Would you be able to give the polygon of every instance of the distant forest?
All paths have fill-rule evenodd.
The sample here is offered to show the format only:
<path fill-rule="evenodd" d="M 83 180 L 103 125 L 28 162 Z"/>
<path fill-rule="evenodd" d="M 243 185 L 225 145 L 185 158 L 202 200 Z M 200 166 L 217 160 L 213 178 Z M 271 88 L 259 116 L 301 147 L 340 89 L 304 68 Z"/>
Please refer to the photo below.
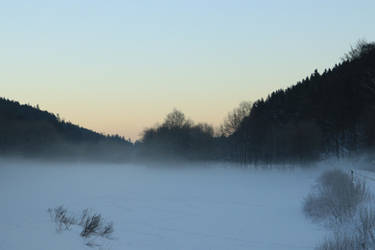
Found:
<path fill-rule="evenodd" d="M 95 160 L 99 159 L 116 161 L 129 159 L 133 144 L 118 135 L 110 136 L 101 134 L 78 126 L 63 120 L 57 115 L 44 111 L 40 110 L 38 106 L 22 105 L 18 102 L 0 98 L 0 156 L 7 156 L 36 157 L 49 158 L 90 159 Z"/>
<path fill-rule="evenodd" d="M 274 91 L 265 99 L 261 99 L 254 102 L 243 102 L 227 116 L 220 128 L 215 130 L 211 125 L 203 123 L 196 124 L 177 109 L 168 114 L 162 124 L 144 130 L 142 137 L 139 141 L 133 143 L 117 135 L 110 136 L 97 133 L 61 120 L 58 116 L 29 105 L 22 105 L 17 102 L 0 98 L 0 155 L 21 155 L 27 157 L 65 157 L 99 159 L 118 161 L 227 161 L 244 164 L 259 163 L 305 162 L 314 161 L 334 156 L 338 158 L 362 154 L 373 151 L 375 146 L 375 43 L 359 41 L 356 47 L 352 48 L 333 68 L 320 73 L 316 69 L 312 74 L 291 87 Z"/>

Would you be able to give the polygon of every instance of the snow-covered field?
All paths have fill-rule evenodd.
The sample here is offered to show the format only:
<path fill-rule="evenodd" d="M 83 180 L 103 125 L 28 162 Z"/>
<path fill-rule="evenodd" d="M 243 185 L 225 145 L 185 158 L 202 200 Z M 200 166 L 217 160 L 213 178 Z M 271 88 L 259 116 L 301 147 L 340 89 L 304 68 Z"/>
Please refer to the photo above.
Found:
<path fill-rule="evenodd" d="M 308 193 L 319 171 L 310 169 L 304 170 L 265 170 L 235 169 L 221 166 L 206 168 L 186 168 L 182 169 L 150 168 L 135 166 L 88 164 L 45 164 L 8 162 L 0 164 L 0 250 L 53 250 L 96 249 L 110 250 L 145 249 L 175 250 L 186 249 L 193 250 L 248 249 L 266 250 L 279 249 L 312 249 L 326 236 L 326 231 L 305 218 L 301 210 L 303 197 Z M 56 227 L 46 210 L 60 205 L 77 214 L 86 208 L 92 209 L 114 223 L 113 239 L 107 240 L 93 239 L 102 246 L 91 248 L 85 245 L 86 241 L 79 236 L 79 231 L 75 228 L 71 231 L 56 232 Z"/>

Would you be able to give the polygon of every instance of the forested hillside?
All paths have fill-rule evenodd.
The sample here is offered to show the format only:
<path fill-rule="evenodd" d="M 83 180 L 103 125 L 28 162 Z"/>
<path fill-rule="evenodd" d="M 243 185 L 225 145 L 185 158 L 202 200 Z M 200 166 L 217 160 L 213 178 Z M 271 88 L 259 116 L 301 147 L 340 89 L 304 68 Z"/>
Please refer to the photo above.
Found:
<path fill-rule="evenodd" d="M 196 161 L 229 161 L 247 164 L 252 163 L 298 162 L 313 161 L 333 156 L 338 158 L 372 152 L 375 146 L 375 43 L 359 42 L 357 46 L 347 53 L 339 64 L 320 73 L 316 70 L 308 77 L 288 88 L 275 91 L 265 99 L 258 100 L 253 103 L 245 102 L 228 114 L 220 130 L 216 131 L 211 125 L 203 123 L 196 124 L 177 109 L 167 115 L 162 124 L 144 130 L 142 138 L 134 144 L 119 136 L 106 136 L 61 120 L 58 116 L 29 105 L 21 105 L 17 102 L 0 98 L 0 155 L 10 154 L 54 156 L 73 156 L 122 160 L 129 159 L 159 161 L 181 160 Z"/>
<path fill-rule="evenodd" d="M 337 157 L 346 156 L 373 149 L 375 142 L 375 43 L 359 42 L 356 48 L 352 49 L 344 58 L 342 62 L 331 69 L 325 71 L 321 74 L 316 71 L 309 77 L 284 90 L 278 90 L 270 94 L 266 100 L 258 100 L 253 105 L 250 115 L 244 118 L 239 128 L 230 138 L 234 150 L 231 155 L 232 159 L 243 162 L 305 160 L 311 160 L 333 155 Z"/>
<path fill-rule="evenodd" d="M 344 56 L 341 63 L 332 68 L 320 73 L 316 70 L 308 77 L 288 88 L 275 91 L 266 98 L 255 101 L 251 107 L 249 102 L 244 103 L 230 113 L 216 135 L 213 128 L 206 124 L 195 124 L 184 116 L 182 112 L 176 110 L 168 114 L 163 124 L 146 130 L 141 141 L 137 145 L 138 153 L 142 158 L 163 159 L 171 158 L 201 160 L 223 160 L 247 164 L 253 163 L 298 162 L 313 161 L 333 156 L 338 158 L 366 153 L 374 149 L 375 143 L 375 43 L 359 42 L 357 46 Z"/>
<path fill-rule="evenodd" d="M 100 158 L 116 160 L 121 159 L 126 159 L 129 155 L 133 145 L 130 142 L 119 136 L 106 136 L 62 120 L 57 116 L 49 112 L 40 110 L 39 107 L 33 107 L 29 105 L 22 105 L 18 102 L 0 98 L 0 155 L 14 155 L 27 156 L 50 157 L 62 156 L 63 157 L 88 157 L 96 159 Z"/>

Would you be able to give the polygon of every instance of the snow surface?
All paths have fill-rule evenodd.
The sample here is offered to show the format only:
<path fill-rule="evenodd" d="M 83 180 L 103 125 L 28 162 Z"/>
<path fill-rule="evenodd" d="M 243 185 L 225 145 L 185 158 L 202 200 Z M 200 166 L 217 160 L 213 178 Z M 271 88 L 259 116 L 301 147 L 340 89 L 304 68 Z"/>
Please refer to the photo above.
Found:
<path fill-rule="evenodd" d="M 302 170 L 261 170 L 239 169 L 221 166 L 205 168 L 200 167 L 176 169 L 125 165 L 75 164 L 18 163 L 14 162 L 0 163 L 0 250 L 54 250 L 97 249 L 107 250 L 148 249 L 172 250 L 189 249 L 215 250 L 256 249 L 260 250 L 285 249 L 313 249 L 325 236 L 327 232 L 320 226 L 312 223 L 302 213 L 302 202 L 320 172 L 312 169 Z M 103 215 L 106 220 L 114 222 L 114 232 L 112 240 L 91 239 L 101 246 L 91 247 L 85 246 L 87 242 L 79 236 L 79 229 L 75 227 L 70 231 L 57 232 L 55 223 L 51 221 L 47 209 L 62 205 L 69 210 L 78 214 L 87 207 Z"/>

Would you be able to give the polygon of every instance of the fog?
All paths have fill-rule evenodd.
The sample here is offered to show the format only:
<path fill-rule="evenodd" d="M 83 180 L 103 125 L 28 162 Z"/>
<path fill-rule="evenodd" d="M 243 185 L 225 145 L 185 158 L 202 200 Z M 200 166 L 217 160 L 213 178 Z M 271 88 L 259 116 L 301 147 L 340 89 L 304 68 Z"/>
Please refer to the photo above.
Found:
<path fill-rule="evenodd" d="M 355 164 L 351 162 L 326 162 L 307 168 L 292 166 L 265 169 L 261 166 L 244 168 L 228 164 L 207 164 L 190 167 L 186 164 L 166 167 L 148 165 L 114 164 L 71 162 L 57 163 L 13 160 L 1 160 L 0 167 L 0 195 L 1 199 L 0 214 L 0 249 L 12 250 L 21 249 L 35 250 L 46 249 L 64 250 L 70 249 L 200 249 L 313 249 L 324 237 L 326 231 L 305 218 L 301 208 L 303 199 L 323 169 L 341 165 L 351 169 Z M 114 223 L 114 232 L 112 239 L 102 239 L 98 237 L 83 239 L 75 229 L 59 232 L 47 212 L 47 208 L 55 208 L 61 204 L 73 213 L 78 213 L 86 208 L 99 213 L 107 220 Z M 87 246 L 88 241 L 96 243 L 91 247 Z"/>

